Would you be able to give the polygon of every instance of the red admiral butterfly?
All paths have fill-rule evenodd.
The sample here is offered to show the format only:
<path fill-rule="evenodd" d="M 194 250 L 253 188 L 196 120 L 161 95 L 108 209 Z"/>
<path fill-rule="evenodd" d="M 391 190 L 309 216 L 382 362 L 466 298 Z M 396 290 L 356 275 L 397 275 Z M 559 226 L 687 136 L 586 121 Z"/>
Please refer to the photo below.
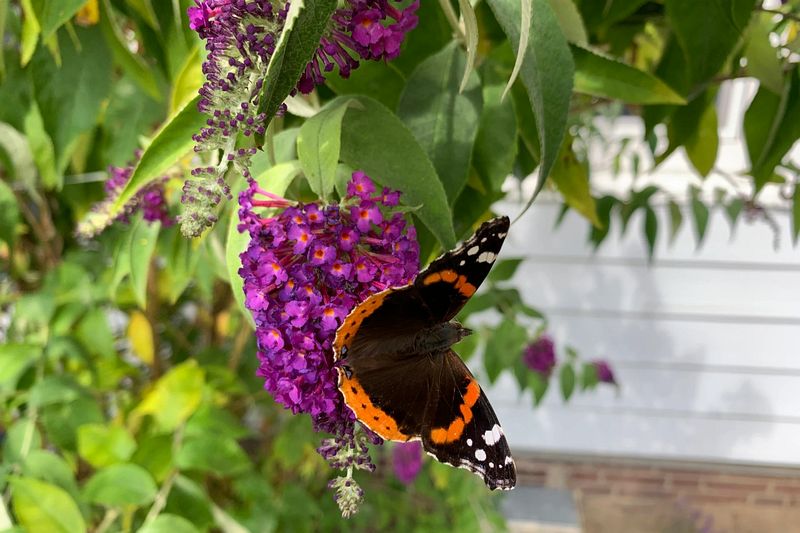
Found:
<path fill-rule="evenodd" d="M 386 440 L 405 441 L 420 439 L 426 451 L 441 462 L 470 470 L 480 476 L 490 489 L 512 489 L 516 482 L 516 473 L 508 444 L 491 405 L 472 374 L 451 346 L 472 332 L 451 321 L 475 292 L 490 270 L 509 230 L 509 218 L 499 217 L 486 222 L 462 246 L 437 258 L 408 285 L 388 289 L 372 295 L 352 310 L 337 331 L 334 343 L 334 355 L 339 375 L 338 385 L 346 403 L 361 423 Z"/>

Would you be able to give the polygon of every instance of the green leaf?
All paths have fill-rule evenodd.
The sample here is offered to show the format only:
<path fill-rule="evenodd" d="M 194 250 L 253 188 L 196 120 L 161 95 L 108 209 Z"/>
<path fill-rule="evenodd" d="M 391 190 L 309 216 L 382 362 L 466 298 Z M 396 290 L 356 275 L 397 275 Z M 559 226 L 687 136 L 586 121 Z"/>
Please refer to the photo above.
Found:
<path fill-rule="evenodd" d="M 9 427 L 4 439 L 2 449 L 4 462 L 8 464 L 22 463 L 30 452 L 42 448 L 42 439 L 34 420 L 27 418 L 22 418 L 17 420 Z"/>
<path fill-rule="evenodd" d="M 719 144 L 718 129 L 718 124 L 715 104 L 713 100 L 703 110 L 697 127 L 689 137 L 684 144 L 689 159 L 700 175 L 704 177 L 708 175 L 714 167 L 716 159 Z"/>
<path fill-rule="evenodd" d="M 628 65 L 618 60 L 595 51 L 573 45 L 571 48 L 575 62 L 575 92 L 618 100 L 632 104 L 686 104 L 685 99 L 679 95 L 665 83 L 657 77 Z"/>
<path fill-rule="evenodd" d="M 537 372 L 532 371 L 524 367 L 527 373 L 527 383 L 529 387 L 533 392 L 534 404 L 538 406 L 544 397 L 549 387 L 549 380 Z"/>
<path fill-rule="evenodd" d="M 56 169 L 55 150 L 52 141 L 45 130 L 44 120 L 37 104 L 33 102 L 25 117 L 24 128 L 28 141 L 29 146 L 39 172 L 42 184 L 47 189 L 61 189 L 63 182 L 63 174 Z"/>
<path fill-rule="evenodd" d="M 800 114 L 800 77 L 796 66 L 788 78 L 780 95 L 776 95 L 765 87 L 760 87 L 745 114 L 744 121 L 744 128 L 751 165 L 750 172 L 754 179 L 757 193 L 772 177 L 775 168 L 800 136 L 800 122 L 796 119 Z"/>
<path fill-rule="evenodd" d="M 757 78 L 763 86 L 778 95 L 782 92 L 784 83 L 783 64 L 779 56 L 779 50 L 771 45 L 770 34 L 775 26 L 773 14 L 761 12 L 754 16 L 748 29 L 748 38 L 744 54 L 747 61 L 747 70 L 749 74 Z"/>
<path fill-rule="evenodd" d="M 666 13 L 688 64 L 688 80 L 690 85 L 710 79 L 719 72 L 723 64 L 739 41 L 747 25 L 756 0 L 732 0 L 725 2 L 698 2 L 694 0 L 665 0 Z"/>
<path fill-rule="evenodd" d="M 201 235 L 199 239 L 185 239 L 177 228 L 173 227 L 168 230 L 164 243 L 166 250 L 162 255 L 166 258 L 166 267 L 162 272 L 168 290 L 169 302 L 175 304 L 195 276 L 196 267 L 201 257 L 201 246 L 206 234 Z"/>
<path fill-rule="evenodd" d="M 536 189 L 524 208 L 523 213 L 533 203 L 557 159 L 566 130 L 566 123 L 573 83 L 574 65 L 566 39 L 560 29 L 558 22 L 547 0 L 532 0 L 532 11 L 530 35 L 521 71 L 521 79 L 527 91 L 531 107 L 535 116 L 540 151 L 539 179 Z M 519 2 L 504 0 L 489 0 L 489 4 L 503 30 L 510 40 L 513 47 L 518 48 L 521 38 L 519 23 L 522 18 Z"/>
<path fill-rule="evenodd" d="M 6 179 L 11 182 L 15 182 L 30 190 L 35 186 L 37 169 L 27 136 L 22 134 L 9 124 L 0 122 L 0 163 L 3 167 Z M 0 92 L 0 97 L 7 98 L 8 96 Z M 3 83 L 8 84 L 8 79 Z"/>
<path fill-rule="evenodd" d="M 728 218 L 732 230 L 734 229 L 739 216 L 744 207 L 744 199 L 738 197 L 731 200 L 728 204 L 724 206 L 725 212 Z"/>
<path fill-rule="evenodd" d="M 33 7 L 36 12 L 38 21 L 41 26 L 41 34 L 42 42 L 47 41 L 56 31 L 60 27 L 76 14 L 81 6 L 87 2 L 84 0 L 32 0 Z"/>
<path fill-rule="evenodd" d="M 517 153 L 517 121 L 512 98 L 500 99 L 504 89 L 502 83 L 491 83 L 486 80 L 490 75 L 487 67 L 483 72 L 484 79 L 483 94 L 484 103 L 472 155 L 472 163 L 480 176 L 485 187 L 499 191 L 505 180 L 512 172 Z"/>
<path fill-rule="evenodd" d="M 573 0 L 549 0 L 550 5 L 558 19 L 562 31 L 569 42 L 581 45 L 588 45 L 588 40 L 586 29 L 580 14 L 577 9 Z"/>
<path fill-rule="evenodd" d="M 177 475 L 164 508 L 165 513 L 174 513 L 188 518 L 193 526 L 201 530 L 205 531 L 214 525 L 214 515 L 212 511 L 212 503 L 207 492 L 206 486 L 202 485 L 183 475 Z"/>
<path fill-rule="evenodd" d="M 456 43 L 452 43 L 443 50 L 420 63 L 408 79 L 399 103 L 397 114 L 426 153 L 433 164 L 445 190 L 450 205 L 454 204 L 467 181 L 472 150 L 477 134 L 482 105 L 482 99 L 480 81 L 476 73 L 472 72 L 463 91 L 460 90 L 461 78 L 467 67 L 467 61 L 464 53 Z"/>
<path fill-rule="evenodd" d="M 598 27 L 608 27 L 632 15 L 637 9 L 649 0 L 606 0 L 602 1 L 584 0 L 579 3 L 583 18 L 587 26 L 590 30 Z"/>
<path fill-rule="evenodd" d="M 599 382 L 599 378 L 597 372 L 597 367 L 592 363 L 585 363 L 582 365 L 581 378 L 581 386 L 582 390 L 588 390 L 592 389 L 597 386 Z"/>
<path fill-rule="evenodd" d="M 76 400 L 86 395 L 86 391 L 76 382 L 72 376 L 66 375 L 48 375 L 36 383 L 29 391 L 29 401 L 32 406 L 39 407 L 62 403 L 68 403 Z"/>
<path fill-rule="evenodd" d="M 66 491 L 75 499 L 79 496 L 77 484 L 75 480 L 75 475 L 68 463 L 63 458 L 48 450 L 37 450 L 31 451 L 25 459 L 23 468 L 23 472 L 26 477 L 35 478 L 58 486 Z"/>
<path fill-rule="evenodd" d="M 495 282 L 506 281 L 512 278 L 520 264 L 525 260 L 522 258 L 515 258 L 513 259 L 505 259 L 495 263 L 488 275 L 488 281 Z"/>
<path fill-rule="evenodd" d="M 479 41 L 479 31 L 477 18 L 473 6 L 469 0 L 459 0 L 459 7 L 464 26 L 465 34 L 465 44 L 467 55 L 467 60 L 459 88 L 459 92 L 464 92 L 467 88 L 471 80 L 474 69 Z"/>
<path fill-rule="evenodd" d="M 796 245 L 800 236 L 800 184 L 795 183 L 793 198 L 792 217 L 792 229 L 793 241 L 795 245 Z"/>
<path fill-rule="evenodd" d="M 200 437 L 187 438 L 176 457 L 176 463 L 179 468 L 189 470 L 197 470 L 211 473 L 222 476 L 236 475 L 248 471 L 252 466 L 247 456 L 235 440 L 227 436 L 215 434 L 206 434 Z"/>
<path fill-rule="evenodd" d="M 136 300 L 140 308 L 145 309 L 147 304 L 147 290 L 148 276 L 152 257 L 157 243 L 157 239 L 161 223 L 145 221 L 142 217 L 138 217 L 131 227 L 128 241 L 130 265 L 130 280 Z"/>
<path fill-rule="evenodd" d="M 619 202 L 614 196 L 606 195 L 596 201 L 596 209 L 597 217 L 601 225 L 599 227 L 593 225 L 590 232 L 589 239 L 593 244 L 596 250 L 609 233 L 611 220 L 611 211 Z"/>
<path fill-rule="evenodd" d="M 320 39 L 330 23 L 330 18 L 337 5 L 337 0 L 298 0 L 291 2 L 281 34 L 277 42 L 266 72 L 259 98 L 258 113 L 264 113 L 267 118 L 264 127 L 274 117 L 279 107 L 295 86 L 306 66 L 319 46 Z M 256 137 L 258 144 L 263 144 L 263 138 Z"/>
<path fill-rule="evenodd" d="M 207 118 L 197 110 L 198 96 L 190 101 L 161 127 L 143 153 L 130 179 L 115 201 L 109 215 L 112 219 L 140 190 L 154 180 L 159 178 L 185 154 L 191 150 L 194 143 L 191 137 L 204 126 Z"/>
<path fill-rule="evenodd" d="M 78 427 L 88 423 L 104 423 L 104 416 L 94 398 L 86 396 L 82 396 L 72 402 L 47 405 L 42 410 L 42 422 L 48 439 L 54 446 L 59 447 L 66 451 L 76 451 L 77 446 L 76 439 Z"/>
<path fill-rule="evenodd" d="M 644 233 L 648 247 L 648 256 L 651 261 L 654 255 L 654 254 L 658 230 L 658 219 L 654 210 L 649 205 L 645 209 L 645 213 L 644 228 L 643 226 Z"/>
<path fill-rule="evenodd" d="M 149 95 L 159 102 L 162 98 L 162 94 L 154 74 L 155 70 L 147 66 L 142 57 L 132 52 L 129 47 L 123 34 L 123 30 L 117 21 L 112 9 L 110 0 L 101 0 L 100 15 L 100 26 L 117 63 L 121 66 L 122 70 L 126 73 Z"/>
<path fill-rule="evenodd" d="M 75 28 L 76 41 L 64 32 L 58 33 L 58 45 L 61 52 L 61 66 L 57 65 L 49 52 L 41 49 L 35 54 L 29 67 L 33 82 L 35 96 L 47 133 L 52 140 L 58 173 L 62 173 L 69 163 L 79 136 L 95 128 L 104 102 L 109 94 L 113 77 L 113 64 L 110 53 L 98 28 Z M 51 0 L 55 4 L 61 0 Z"/>
<path fill-rule="evenodd" d="M 559 378 L 562 395 L 565 401 L 569 400 L 573 393 L 575 388 L 576 378 L 575 370 L 571 364 L 564 364 L 560 370 Z"/>
<path fill-rule="evenodd" d="M 85 484 L 83 495 L 90 502 L 110 507 L 140 506 L 152 502 L 157 492 L 157 487 L 151 475 L 144 469 L 138 465 L 126 463 L 112 465 L 99 471 Z"/>
<path fill-rule="evenodd" d="M 379 184 L 402 191 L 401 199 L 405 205 L 422 207 L 415 213 L 445 248 L 452 248 L 456 241 L 445 191 L 430 160 L 409 131 L 392 112 L 373 99 L 363 96 L 358 98 L 361 108 L 350 107 L 345 116 L 342 131 L 341 160 L 353 169 L 362 170 Z"/>
<path fill-rule="evenodd" d="M 565 202 L 588 220 L 596 227 L 602 227 L 602 223 L 598 217 L 595 200 L 591 195 L 587 165 L 578 161 L 571 147 L 573 138 L 568 137 L 565 141 L 563 150 L 552 170 L 550 177 L 564 198 Z"/>
<path fill-rule="evenodd" d="M 709 219 L 709 209 L 702 201 L 699 194 L 700 190 L 692 186 L 691 193 L 691 205 L 698 249 L 701 245 L 705 236 Z"/>
<path fill-rule="evenodd" d="M 305 121 L 301 127 L 297 140 L 297 152 L 300 164 L 312 190 L 322 201 L 328 201 L 334 189 L 334 181 L 340 154 L 342 121 L 349 105 L 358 103 L 353 99 L 336 99 L 332 105 L 325 106 L 320 112 Z"/>
<path fill-rule="evenodd" d="M 205 380 L 205 373 L 195 360 L 191 359 L 174 367 L 157 381 L 154 388 L 148 392 L 140 404 L 134 409 L 134 414 L 139 416 L 147 414 L 152 415 L 162 430 L 167 431 L 173 431 L 190 417 L 197 409 L 201 402 Z"/>
<path fill-rule="evenodd" d="M 20 5 L 23 15 L 23 22 L 21 34 L 21 47 L 20 64 L 23 68 L 28 64 L 35 52 L 41 30 L 41 26 L 32 4 L 32 0 L 21 0 Z"/>
<path fill-rule="evenodd" d="M 489 336 L 484 354 L 484 365 L 490 382 L 494 383 L 502 371 L 513 366 L 514 362 L 522 356 L 522 351 L 528 337 L 526 329 L 518 324 L 512 318 L 505 318 L 495 330 Z"/>
<path fill-rule="evenodd" d="M 28 344 L 5 343 L 0 345 L 0 394 L 5 394 L 14 390 L 18 379 L 42 354 L 42 347 L 36 345 Z"/>
<path fill-rule="evenodd" d="M 326 85 L 338 95 L 369 95 L 380 102 L 389 109 L 396 109 L 401 94 L 405 86 L 405 77 L 402 72 L 395 67 L 393 62 L 388 63 L 371 61 L 362 62 L 357 69 L 353 70 L 348 78 L 343 78 L 339 76 L 329 76 L 326 81 Z"/>
<path fill-rule="evenodd" d="M 670 221 L 670 232 L 669 241 L 671 245 L 673 243 L 683 223 L 683 216 L 681 208 L 677 203 L 672 200 L 670 200 L 668 205 Z"/>
<path fill-rule="evenodd" d="M 57 533 L 82 533 L 86 531 L 86 525 L 78 507 L 76 503 L 65 490 L 52 484 L 26 477 L 9 479 L 12 490 L 12 502 L 15 514 L 21 526 L 30 531 L 37 531 Z"/>
<path fill-rule="evenodd" d="M 88 424 L 79 427 L 77 436 L 78 450 L 79 455 L 95 468 L 99 468 L 126 461 L 132 456 L 136 448 L 136 443 L 125 428 L 117 426 L 110 426 L 102 424 Z"/>
<path fill-rule="evenodd" d="M 199 533 L 199 531 L 190 521 L 180 516 L 166 513 L 159 515 L 151 522 L 141 527 L 136 533 Z"/>
<path fill-rule="evenodd" d="M 202 72 L 202 62 L 199 46 L 194 46 L 186 58 L 174 80 L 171 92 L 170 103 L 170 114 L 181 108 L 196 95 L 202 85 L 204 80 L 204 76 Z"/>
<path fill-rule="evenodd" d="M 246 249 L 251 237 L 247 231 L 240 233 L 237 228 L 240 222 L 238 210 L 234 210 L 231 215 L 228 231 L 225 252 L 227 267 L 231 289 L 241 312 L 252 323 L 252 317 L 245 305 L 245 299 L 243 289 L 243 281 L 238 272 L 241 267 L 240 256 Z M 280 163 L 254 176 L 262 189 L 277 195 L 283 195 L 290 184 L 300 171 L 300 164 L 298 160 L 284 163 Z M 264 216 L 269 216 L 268 210 Z"/>
<path fill-rule="evenodd" d="M 0 181 L 0 241 L 4 241 L 12 247 L 16 241 L 17 229 L 17 225 L 20 221 L 20 214 L 16 197 L 11 189 L 4 181 Z"/>

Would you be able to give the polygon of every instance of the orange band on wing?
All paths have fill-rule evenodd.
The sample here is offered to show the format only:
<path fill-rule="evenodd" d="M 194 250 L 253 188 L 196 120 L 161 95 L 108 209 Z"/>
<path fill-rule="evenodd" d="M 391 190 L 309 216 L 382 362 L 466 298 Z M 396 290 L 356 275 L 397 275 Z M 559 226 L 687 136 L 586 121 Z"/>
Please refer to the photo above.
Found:
<path fill-rule="evenodd" d="M 360 327 L 361 323 L 377 309 L 383 302 L 389 293 L 391 289 L 389 289 L 372 295 L 354 308 L 347 316 L 342 324 L 337 330 L 333 347 L 336 358 L 337 360 L 343 346 L 349 346 L 353 338 Z"/>
<path fill-rule="evenodd" d="M 431 430 L 430 436 L 432 441 L 436 444 L 448 444 L 457 441 L 461 437 L 466 426 L 473 418 L 472 408 L 475 404 L 480 396 L 480 387 L 474 379 L 471 379 L 463 396 L 463 403 L 458 406 L 462 417 L 457 417 L 446 427 L 435 428 Z"/>
<path fill-rule="evenodd" d="M 373 403 L 355 377 L 347 378 L 343 370 L 339 369 L 340 380 L 339 388 L 343 395 L 346 403 L 360 421 L 385 440 L 406 441 L 412 437 L 400 431 L 396 421 L 389 415 Z"/>

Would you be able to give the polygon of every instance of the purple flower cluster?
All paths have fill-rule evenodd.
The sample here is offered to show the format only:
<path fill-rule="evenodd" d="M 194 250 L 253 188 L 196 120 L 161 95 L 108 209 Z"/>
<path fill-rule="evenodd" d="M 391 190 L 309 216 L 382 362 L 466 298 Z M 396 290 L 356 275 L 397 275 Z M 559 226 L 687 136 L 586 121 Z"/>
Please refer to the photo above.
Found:
<path fill-rule="evenodd" d="M 595 369 L 597 376 L 599 382 L 604 383 L 612 384 L 616 384 L 615 376 L 611 367 L 607 361 L 601 360 L 597 360 L 591 362 Z"/>
<path fill-rule="evenodd" d="M 421 442 L 417 441 L 412 441 L 408 442 L 395 444 L 393 455 L 393 466 L 395 475 L 403 484 L 408 485 L 414 481 L 421 470 L 423 458 Z"/>
<path fill-rule="evenodd" d="M 241 255 L 242 266 L 239 272 L 244 281 L 246 304 L 255 321 L 260 364 L 259 375 L 265 379 L 265 387 L 279 403 L 297 413 L 310 413 L 318 429 L 341 435 L 353 421 L 353 415 L 345 406 L 337 388 L 337 376 L 332 359 L 332 345 L 337 329 L 352 308 L 372 293 L 410 281 L 419 269 L 419 252 L 414 226 L 407 226 L 402 213 L 390 211 L 399 202 L 399 193 L 386 189 L 377 193 L 371 180 L 362 172 L 354 172 L 348 187 L 348 193 L 342 205 L 297 204 L 263 191 L 253 179 L 240 196 L 240 231 L 249 230 L 250 240 L 248 247 Z M 256 208 L 277 208 L 283 210 L 271 218 L 263 218 L 256 212 Z"/>
<path fill-rule="evenodd" d="M 316 85 L 324 83 L 325 79 L 323 72 L 330 72 L 337 66 L 342 77 L 347 78 L 352 70 L 358 67 L 358 57 L 365 60 L 389 60 L 398 56 L 406 34 L 417 26 L 418 20 L 416 13 L 419 6 L 419 0 L 415 1 L 402 10 L 392 4 L 393 0 L 348 0 L 347 6 L 335 12 L 329 32 L 321 39 L 320 46 L 301 77 L 297 87 L 303 93 L 310 93 Z"/>
<path fill-rule="evenodd" d="M 523 361 L 527 367 L 546 378 L 550 376 L 556 363 L 556 359 L 553 340 L 548 335 L 542 335 L 531 344 L 526 347 L 523 354 Z"/>
<path fill-rule="evenodd" d="M 141 210 L 143 219 L 148 222 L 160 222 L 164 226 L 171 226 L 176 220 L 170 216 L 165 194 L 165 184 L 169 177 L 165 176 L 155 180 L 143 188 L 123 207 L 121 211 L 112 216 L 111 210 L 113 205 L 133 174 L 134 168 L 141 155 L 141 151 L 137 150 L 135 154 L 135 160 L 124 167 L 108 166 L 109 176 L 104 185 L 106 196 L 103 200 L 94 205 L 89 214 L 78 226 L 76 234 L 83 238 L 89 238 L 98 234 L 109 225 L 114 222 L 130 223 L 130 219 L 136 212 Z"/>

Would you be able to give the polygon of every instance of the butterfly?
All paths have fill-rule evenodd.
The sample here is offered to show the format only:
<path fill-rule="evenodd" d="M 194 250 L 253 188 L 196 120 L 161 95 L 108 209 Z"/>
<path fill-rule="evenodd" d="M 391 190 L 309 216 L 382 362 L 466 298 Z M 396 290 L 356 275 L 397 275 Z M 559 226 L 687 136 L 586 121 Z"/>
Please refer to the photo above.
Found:
<path fill-rule="evenodd" d="M 360 422 L 385 440 L 400 441 L 420 440 L 427 453 L 443 463 L 467 469 L 480 476 L 490 489 L 512 489 L 516 482 L 516 471 L 508 444 L 493 408 L 475 378 L 451 346 L 472 332 L 452 321 L 487 276 L 501 248 L 509 228 L 509 217 L 498 217 L 483 223 L 476 233 L 459 247 L 438 257 L 409 284 L 388 289 L 370 296 L 351 311 L 337 330 L 333 348 L 338 374 L 338 386 L 346 403 Z"/>

